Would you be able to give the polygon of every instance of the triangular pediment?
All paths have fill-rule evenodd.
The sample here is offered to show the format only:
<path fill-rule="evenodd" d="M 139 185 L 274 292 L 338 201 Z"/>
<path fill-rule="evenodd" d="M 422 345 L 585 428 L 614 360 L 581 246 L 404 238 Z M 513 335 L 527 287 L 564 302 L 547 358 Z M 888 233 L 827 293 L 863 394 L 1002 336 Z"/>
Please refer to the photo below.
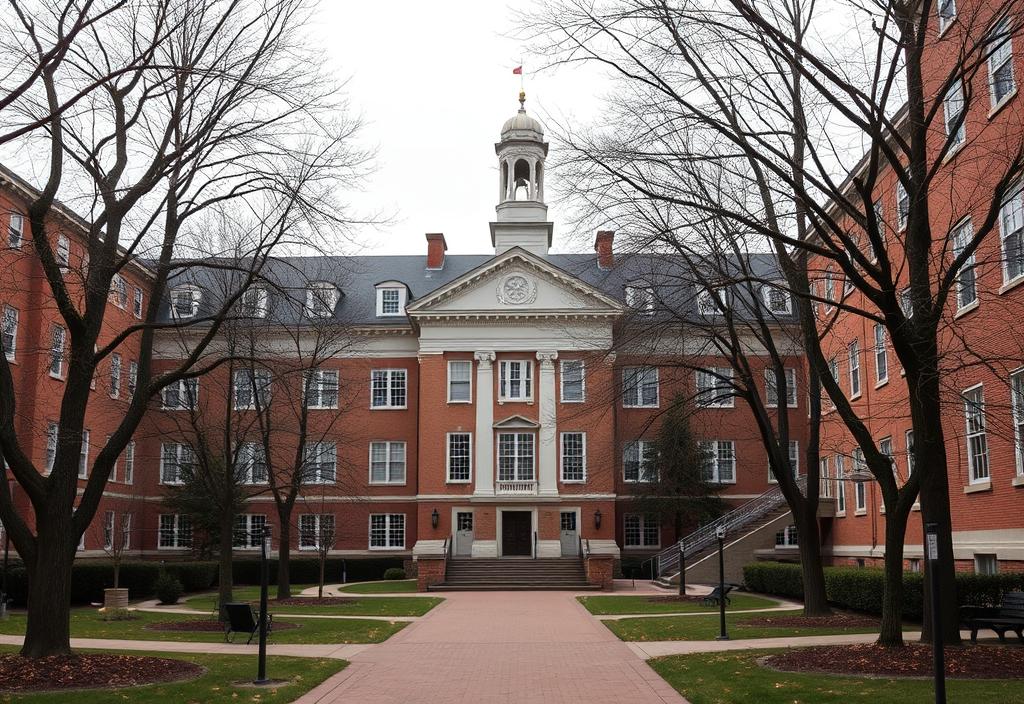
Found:
<path fill-rule="evenodd" d="M 575 315 L 616 316 L 624 311 L 622 304 L 589 284 L 538 256 L 519 248 L 513 248 L 497 256 L 473 270 L 425 296 L 408 307 L 407 311 L 411 317 L 454 316 L 550 316 Z"/>
<path fill-rule="evenodd" d="M 492 425 L 495 430 L 511 429 L 536 430 L 540 428 L 540 424 L 536 421 L 517 414 L 496 422 Z"/>

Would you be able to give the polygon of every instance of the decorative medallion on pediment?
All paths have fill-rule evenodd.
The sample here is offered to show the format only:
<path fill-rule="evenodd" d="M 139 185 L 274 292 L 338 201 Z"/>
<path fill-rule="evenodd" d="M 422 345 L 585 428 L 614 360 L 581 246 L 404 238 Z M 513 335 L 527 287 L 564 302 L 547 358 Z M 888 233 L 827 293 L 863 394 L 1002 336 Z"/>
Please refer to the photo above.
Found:
<path fill-rule="evenodd" d="M 497 289 L 497 300 L 504 305 L 526 305 L 531 304 L 537 299 L 538 288 L 536 283 L 523 274 L 518 272 L 509 274 L 500 279 Z"/>

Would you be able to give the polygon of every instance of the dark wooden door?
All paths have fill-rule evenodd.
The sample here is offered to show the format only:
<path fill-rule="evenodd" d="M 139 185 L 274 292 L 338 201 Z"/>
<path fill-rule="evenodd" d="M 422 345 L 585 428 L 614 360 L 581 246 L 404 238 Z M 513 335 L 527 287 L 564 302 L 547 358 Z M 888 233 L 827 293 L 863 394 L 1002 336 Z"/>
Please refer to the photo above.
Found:
<path fill-rule="evenodd" d="M 531 513 L 527 511 L 502 511 L 502 556 L 528 556 L 532 555 Z"/>

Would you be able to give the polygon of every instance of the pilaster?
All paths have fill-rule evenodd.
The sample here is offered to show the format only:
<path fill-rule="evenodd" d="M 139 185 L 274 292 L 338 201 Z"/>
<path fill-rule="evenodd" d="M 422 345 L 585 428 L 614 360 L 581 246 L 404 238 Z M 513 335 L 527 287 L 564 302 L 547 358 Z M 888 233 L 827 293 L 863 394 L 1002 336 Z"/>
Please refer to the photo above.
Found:
<path fill-rule="evenodd" d="M 538 391 L 538 420 L 540 424 L 538 443 L 538 486 L 540 495 L 557 495 L 557 444 L 555 375 L 554 362 L 557 357 L 557 351 L 538 351 L 536 356 L 540 363 Z"/>
<path fill-rule="evenodd" d="M 494 496 L 493 439 L 494 435 L 493 426 L 494 392 L 493 363 L 497 355 L 492 351 L 478 351 L 473 354 L 477 363 L 476 374 L 476 387 L 475 450 L 474 460 L 475 472 L 475 495 Z"/>

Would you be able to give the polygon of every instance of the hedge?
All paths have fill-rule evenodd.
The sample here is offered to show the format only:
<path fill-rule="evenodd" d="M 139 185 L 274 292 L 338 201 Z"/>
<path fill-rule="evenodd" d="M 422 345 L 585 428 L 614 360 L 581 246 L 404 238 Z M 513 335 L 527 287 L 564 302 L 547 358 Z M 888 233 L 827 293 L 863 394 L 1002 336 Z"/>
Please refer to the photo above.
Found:
<path fill-rule="evenodd" d="M 341 583 L 344 568 L 345 581 L 350 582 L 382 580 L 385 570 L 392 568 L 404 568 L 404 559 L 399 557 L 363 558 L 341 558 L 331 557 L 326 560 L 325 569 L 325 578 L 328 583 Z M 319 561 L 314 558 L 297 558 L 289 560 L 290 574 L 291 584 L 311 584 L 319 582 Z M 236 585 L 254 585 L 259 583 L 260 575 L 259 560 L 245 559 L 236 559 L 233 564 L 233 578 Z M 269 580 L 271 584 L 276 583 L 278 562 L 275 558 L 269 561 Z"/>
<path fill-rule="evenodd" d="M 877 568 L 825 567 L 824 572 L 826 595 L 830 603 L 839 607 L 879 615 L 882 609 L 883 581 L 883 570 Z M 799 564 L 772 562 L 758 562 L 744 566 L 744 580 L 747 590 L 798 599 L 803 597 L 801 568 Z M 1006 592 L 1024 589 L 1024 573 L 986 575 L 959 573 L 956 576 L 959 605 L 986 606 L 998 605 Z M 902 612 L 905 618 L 919 621 L 922 617 L 924 586 L 924 573 L 903 572 Z"/>

